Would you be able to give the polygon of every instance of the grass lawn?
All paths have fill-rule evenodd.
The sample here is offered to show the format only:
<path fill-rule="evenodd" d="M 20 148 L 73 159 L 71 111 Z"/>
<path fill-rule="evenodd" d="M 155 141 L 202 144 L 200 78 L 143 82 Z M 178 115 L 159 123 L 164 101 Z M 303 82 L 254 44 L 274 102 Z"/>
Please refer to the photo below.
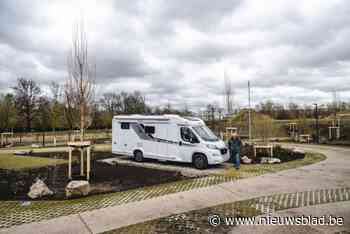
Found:
<path fill-rule="evenodd" d="M 61 145 L 53 146 L 48 145 L 44 147 L 37 148 L 33 148 L 30 146 L 17 146 L 9 148 L 0 148 L 0 155 L 3 154 L 12 154 L 15 152 L 19 150 L 33 150 L 33 152 L 58 152 L 63 151 L 68 152 L 68 149 L 66 143 L 65 145 Z M 112 147 L 111 144 L 94 144 L 93 146 L 94 150 L 103 151 L 110 152 Z"/>
<path fill-rule="evenodd" d="M 32 168 L 37 168 L 47 166 L 60 164 L 64 164 L 68 162 L 67 160 L 59 159 L 42 158 L 38 157 L 22 156 L 16 156 L 12 154 L 0 154 L 0 169 L 14 170 L 18 170 Z"/>

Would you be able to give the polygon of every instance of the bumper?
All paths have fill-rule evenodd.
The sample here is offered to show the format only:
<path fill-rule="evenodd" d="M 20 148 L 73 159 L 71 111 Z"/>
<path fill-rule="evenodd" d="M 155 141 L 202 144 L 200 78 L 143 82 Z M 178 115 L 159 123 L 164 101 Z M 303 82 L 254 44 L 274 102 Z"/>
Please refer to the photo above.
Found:
<path fill-rule="evenodd" d="M 210 150 L 207 155 L 208 155 L 208 164 L 212 165 L 215 164 L 219 164 L 228 161 L 230 157 L 228 152 L 224 153 L 226 154 L 221 154 L 219 150 Z"/>

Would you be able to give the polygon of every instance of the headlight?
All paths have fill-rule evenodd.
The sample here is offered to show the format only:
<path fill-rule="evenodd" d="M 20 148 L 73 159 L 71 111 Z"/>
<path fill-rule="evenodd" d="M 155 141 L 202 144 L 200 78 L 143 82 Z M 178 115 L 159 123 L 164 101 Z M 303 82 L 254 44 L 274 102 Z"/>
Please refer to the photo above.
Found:
<path fill-rule="evenodd" d="M 218 151 L 218 147 L 216 145 L 208 144 L 205 146 L 210 149 L 217 149 Z"/>

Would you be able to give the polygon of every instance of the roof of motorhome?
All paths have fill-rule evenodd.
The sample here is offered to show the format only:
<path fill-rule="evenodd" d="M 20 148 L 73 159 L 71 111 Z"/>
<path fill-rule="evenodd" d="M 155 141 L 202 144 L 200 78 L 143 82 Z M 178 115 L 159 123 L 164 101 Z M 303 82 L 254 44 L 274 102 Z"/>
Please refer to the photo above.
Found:
<path fill-rule="evenodd" d="M 136 114 L 132 115 L 120 115 L 114 116 L 114 119 L 119 120 L 138 121 L 169 121 L 174 122 L 180 124 L 188 124 L 199 123 L 204 124 L 204 123 L 201 119 L 193 117 L 182 117 L 178 115 L 139 115 Z"/>

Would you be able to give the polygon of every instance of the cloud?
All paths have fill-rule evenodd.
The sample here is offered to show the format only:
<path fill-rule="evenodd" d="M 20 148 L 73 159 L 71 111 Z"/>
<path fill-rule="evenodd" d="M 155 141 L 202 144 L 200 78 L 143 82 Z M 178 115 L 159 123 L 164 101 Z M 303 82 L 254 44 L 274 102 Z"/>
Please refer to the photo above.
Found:
<path fill-rule="evenodd" d="M 80 1 L 15 1 L 5 0 L 0 2 L 0 91 L 6 92 L 15 82 L 16 78 L 22 76 L 30 78 L 45 86 L 52 81 L 64 82 L 66 75 L 66 59 L 71 43 L 72 26 L 81 13 L 85 18 L 91 59 L 96 60 L 98 84 L 105 87 L 99 91 L 127 91 L 142 90 L 152 105 L 166 105 L 168 102 L 177 107 L 187 105 L 195 110 L 215 102 L 223 104 L 224 71 L 232 79 L 236 105 L 246 106 L 247 83 L 250 79 L 254 92 L 254 104 L 270 99 L 285 103 L 292 101 L 300 103 L 320 101 L 325 102 L 332 100 L 331 92 L 337 89 L 343 101 L 350 101 L 350 47 L 348 41 L 350 34 L 350 3 L 344 0 L 330 1 L 316 1 L 288 0 L 284 1 L 236 0 L 214 1 L 204 0 L 170 1 L 161 0 L 127 1 L 96 1 L 92 0 Z"/>

